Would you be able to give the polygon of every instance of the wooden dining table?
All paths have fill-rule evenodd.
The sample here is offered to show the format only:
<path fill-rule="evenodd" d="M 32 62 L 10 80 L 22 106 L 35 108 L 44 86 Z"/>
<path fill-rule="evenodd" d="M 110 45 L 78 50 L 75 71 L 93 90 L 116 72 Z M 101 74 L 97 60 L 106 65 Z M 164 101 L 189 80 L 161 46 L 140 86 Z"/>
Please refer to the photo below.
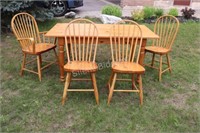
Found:
<path fill-rule="evenodd" d="M 64 54 L 65 36 L 65 30 L 68 24 L 69 23 L 58 23 L 50 29 L 45 35 L 47 37 L 55 37 L 58 39 L 59 55 L 59 62 L 60 76 L 60 80 L 63 81 L 65 80 L 64 69 Z M 141 31 L 142 29 L 143 38 L 140 55 L 139 62 L 139 64 L 143 65 L 144 58 L 145 54 L 145 48 L 147 41 L 147 39 L 156 39 L 160 37 L 152 31 L 147 27 L 144 25 L 140 25 Z M 105 44 L 109 45 L 110 43 L 110 35 L 111 29 L 113 25 L 111 24 L 96 24 L 98 31 L 98 44 Z"/>

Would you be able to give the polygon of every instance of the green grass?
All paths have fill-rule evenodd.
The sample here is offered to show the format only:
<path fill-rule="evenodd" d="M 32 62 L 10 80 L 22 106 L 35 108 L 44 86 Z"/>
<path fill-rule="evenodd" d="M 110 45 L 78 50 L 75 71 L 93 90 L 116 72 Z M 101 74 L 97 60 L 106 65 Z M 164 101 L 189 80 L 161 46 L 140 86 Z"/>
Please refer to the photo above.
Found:
<path fill-rule="evenodd" d="M 1 94 L 0 98 L 1 108 L 1 112 L 0 119 L 2 132 L 90 132 L 200 132 L 199 115 L 199 90 L 200 86 L 199 77 L 199 68 L 200 62 L 199 58 L 200 52 L 199 46 L 200 38 L 200 23 L 196 23 L 188 22 L 180 25 L 180 29 L 175 42 L 173 46 L 173 50 L 171 54 L 172 74 L 164 73 L 162 77 L 162 82 L 158 82 L 158 76 L 157 71 L 147 68 L 143 77 L 144 99 L 144 105 L 140 108 L 138 94 L 122 93 L 114 93 L 110 106 L 106 106 L 108 93 L 106 86 L 110 73 L 110 68 L 106 68 L 97 72 L 97 82 L 100 99 L 100 106 L 96 105 L 93 93 L 69 93 L 68 98 L 64 106 L 61 106 L 61 99 L 64 85 L 59 80 L 59 68 L 55 65 L 43 71 L 42 82 L 39 82 L 37 75 L 25 72 L 23 77 L 19 76 L 20 67 L 22 54 L 19 46 L 13 34 L 2 34 L 1 51 L 0 59 L 1 61 Z M 107 62 L 110 58 L 110 48 L 106 45 L 102 45 L 98 47 L 97 60 L 98 63 Z M 55 20 L 44 23 L 39 23 L 40 30 L 49 30 L 56 22 L 67 22 L 70 20 Z M 117 87 L 131 87 L 131 83 L 117 83 Z M 92 84 L 76 83 L 72 83 L 72 86 L 80 87 L 83 86 L 89 86 Z M 151 55 L 147 54 L 145 58 L 147 62 Z M 144 24 L 153 29 L 153 25 L 146 24 Z"/>

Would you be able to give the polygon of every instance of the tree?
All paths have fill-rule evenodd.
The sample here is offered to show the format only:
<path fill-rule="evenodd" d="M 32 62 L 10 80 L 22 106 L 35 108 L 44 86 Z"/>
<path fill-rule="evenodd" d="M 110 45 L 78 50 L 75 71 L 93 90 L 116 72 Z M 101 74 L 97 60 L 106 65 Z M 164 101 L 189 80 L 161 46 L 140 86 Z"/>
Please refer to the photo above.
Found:
<path fill-rule="evenodd" d="M 54 16 L 52 12 L 48 9 L 49 1 L 49 0 L 40 1 L 30 0 L 25 0 L 21 1 L 17 0 L 14 0 L 10 1 L 2 1 L 0 6 L 1 14 L 1 25 L 3 30 L 9 28 L 10 28 L 10 24 L 11 20 L 14 15 L 15 14 L 21 12 L 26 12 L 31 14 L 37 19 L 35 20 L 43 21 L 47 19 L 52 19 Z"/>

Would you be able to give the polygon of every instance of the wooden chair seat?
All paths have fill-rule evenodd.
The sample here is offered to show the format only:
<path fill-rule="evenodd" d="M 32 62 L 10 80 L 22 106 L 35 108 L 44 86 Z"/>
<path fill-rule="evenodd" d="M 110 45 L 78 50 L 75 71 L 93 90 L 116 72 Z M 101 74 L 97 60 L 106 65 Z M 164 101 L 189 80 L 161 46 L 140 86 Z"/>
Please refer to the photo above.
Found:
<path fill-rule="evenodd" d="M 81 72 L 79 71 L 84 72 L 96 72 L 98 68 L 97 64 L 95 62 L 83 61 L 72 61 L 70 62 L 65 65 L 64 64 L 64 69 L 69 72 Z"/>
<path fill-rule="evenodd" d="M 141 74 L 145 72 L 145 71 L 144 67 L 139 64 L 132 62 L 115 62 L 112 64 L 112 68 L 113 72 L 122 73 L 134 73 L 138 74 L 139 73 Z"/>
<path fill-rule="evenodd" d="M 33 52 L 33 46 L 30 46 L 23 49 L 23 52 L 30 54 L 40 54 L 48 51 L 57 47 L 56 46 L 55 44 L 43 43 L 38 43 L 40 44 L 36 44 L 35 47 L 35 52 Z"/>
<path fill-rule="evenodd" d="M 169 49 L 157 46 L 147 46 L 146 45 L 145 50 L 152 53 L 161 54 L 165 54 L 169 52 L 171 50 Z"/>

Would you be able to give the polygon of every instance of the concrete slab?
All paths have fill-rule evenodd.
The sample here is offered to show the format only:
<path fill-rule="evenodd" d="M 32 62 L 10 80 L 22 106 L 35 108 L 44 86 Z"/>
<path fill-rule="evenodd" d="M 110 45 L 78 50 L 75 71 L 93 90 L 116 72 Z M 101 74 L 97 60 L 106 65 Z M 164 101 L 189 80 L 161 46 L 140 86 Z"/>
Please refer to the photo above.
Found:
<path fill-rule="evenodd" d="M 109 4 L 114 4 L 112 3 L 111 3 L 105 0 L 83 0 L 83 6 L 75 9 L 73 11 L 77 13 L 78 16 L 83 17 L 87 16 L 94 17 L 100 17 L 101 13 L 102 7 Z"/>
<path fill-rule="evenodd" d="M 83 17 L 87 16 L 92 17 L 100 17 L 101 13 L 102 7 L 106 5 L 119 5 L 119 0 L 84 0 L 84 6 L 82 7 L 77 8 L 73 10 L 72 11 L 76 12 L 78 16 Z M 181 9 L 185 8 L 185 6 L 171 6 L 173 5 L 169 3 L 165 4 L 167 3 L 158 4 L 160 3 L 155 3 L 155 7 L 158 7 L 163 8 L 166 13 L 167 13 L 170 8 L 174 7 L 178 9 L 179 11 L 179 15 L 183 14 L 181 12 L 180 13 Z M 131 12 L 136 9 L 141 9 L 144 7 L 142 6 L 126 6 L 122 8 L 122 15 L 130 17 L 131 16 Z M 200 3 L 191 5 L 193 10 L 194 8 L 195 10 L 196 11 L 194 16 L 200 18 L 200 5 Z"/>

